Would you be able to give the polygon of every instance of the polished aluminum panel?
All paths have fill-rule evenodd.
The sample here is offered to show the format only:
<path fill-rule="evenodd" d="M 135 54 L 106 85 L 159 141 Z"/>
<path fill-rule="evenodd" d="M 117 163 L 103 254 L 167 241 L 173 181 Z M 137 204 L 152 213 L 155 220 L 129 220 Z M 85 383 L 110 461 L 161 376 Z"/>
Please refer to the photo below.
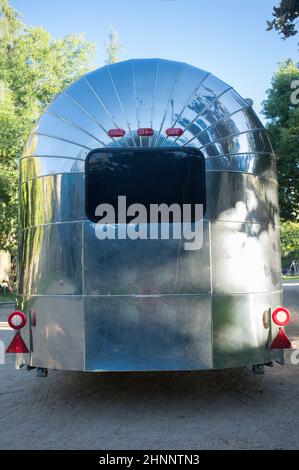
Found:
<path fill-rule="evenodd" d="M 78 107 L 82 110 L 82 114 L 89 117 L 97 123 L 102 130 L 108 130 L 114 127 L 120 127 L 124 128 L 124 122 L 122 114 L 119 117 L 118 101 L 106 67 L 105 67 L 89 74 L 88 74 L 65 90 L 64 95 Z M 111 99 L 111 104 L 108 109 L 103 101 L 103 96 L 104 94 Z M 97 77 L 96 84 L 94 78 L 95 74 Z M 115 106 L 117 106 L 117 111 L 115 114 Z"/>
<path fill-rule="evenodd" d="M 161 72 L 163 75 L 164 63 L 160 69 L 161 61 L 156 59 L 154 64 L 150 60 L 145 64 L 143 60 L 136 60 L 132 65 L 136 97 L 136 105 L 137 123 L 138 127 L 142 127 L 142 123 L 148 122 L 150 127 L 158 129 L 154 137 L 148 140 L 148 147 L 159 138 L 159 145 L 164 145 L 168 138 L 165 134 L 165 130 L 170 127 L 175 127 L 179 118 L 197 90 L 209 74 L 207 72 L 185 64 L 180 73 L 179 78 L 172 88 L 169 92 L 168 100 L 165 106 L 165 110 L 162 109 L 162 122 L 158 122 L 159 115 L 157 111 L 158 106 L 162 106 L 161 99 L 162 92 L 158 86 L 161 81 Z M 151 100 L 151 107 L 147 104 Z M 141 143 L 145 145 L 146 139 Z M 163 101 L 167 95 L 166 91 Z"/>
<path fill-rule="evenodd" d="M 220 111 L 222 115 L 222 117 L 225 115 L 230 115 L 248 106 L 248 102 L 238 94 L 235 90 L 231 88 L 231 89 L 224 93 L 218 98 L 216 103 L 217 107 L 215 109 L 217 116 Z"/>
<path fill-rule="evenodd" d="M 91 148 L 87 147 L 83 147 L 78 143 L 66 141 L 55 137 L 56 136 L 31 134 L 26 145 L 23 153 L 23 157 L 42 157 L 47 156 L 51 157 L 55 156 L 63 158 L 85 159 Z"/>
<path fill-rule="evenodd" d="M 113 67 L 107 66 L 107 70 L 120 106 L 120 110 L 125 120 L 128 131 L 126 138 L 127 144 L 131 146 L 137 146 L 139 139 L 136 133 L 136 129 L 138 129 L 136 106 L 136 91 L 134 88 L 134 79 L 132 65 L 128 60 L 120 63 L 117 70 Z M 150 123 L 146 126 L 150 128 Z"/>
<path fill-rule="evenodd" d="M 210 288 L 209 235 L 208 224 L 204 222 L 203 233 L 203 246 L 200 250 L 192 251 L 185 250 L 182 240 L 149 240 L 140 239 L 134 240 L 128 239 L 118 240 L 118 230 L 115 240 L 99 240 L 95 234 L 95 225 L 88 221 L 84 226 L 84 278 L 85 294 L 89 295 L 104 294 L 115 294 L 119 295 L 162 294 L 179 293 L 184 294 L 197 293 L 210 293 Z"/>
<path fill-rule="evenodd" d="M 165 127 L 175 127 L 178 123 L 185 110 L 190 104 L 190 103 L 194 98 L 200 87 L 207 83 L 207 80 L 210 75 L 209 73 L 200 69 L 193 67 L 189 65 L 185 64 L 180 75 L 180 78 L 178 82 L 169 105 L 167 115 L 165 119 Z"/>
<path fill-rule="evenodd" d="M 248 222 L 221 222 L 216 221 L 211 223 L 212 283 L 212 292 L 217 294 L 230 293 L 258 293 L 281 290 L 281 264 L 279 230 L 270 223 L 265 225 Z"/>
<path fill-rule="evenodd" d="M 166 120 L 167 114 L 171 108 L 171 104 L 174 100 L 174 96 L 179 82 L 186 65 L 179 62 L 167 61 L 159 61 L 159 74 L 157 78 L 157 83 L 156 83 L 154 108 L 152 122 L 153 120 L 153 128 L 158 131 L 155 141 L 152 145 L 156 146 L 160 146 L 163 141 L 165 136 L 163 134 L 163 140 L 161 134 L 164 125 Z"/>
<path fill-rule="evenodd" d="M 25 228 L 35 226 L 59 222 L 64 222 L 77 221 L 82 219 L 86 219 L 85 208 L 85 173 L 62 173 L 64 174 L 52 175 L 34 179 L 22 184 L 20 190 L 19 205 L 20 203 L 20 222 L 21 228 Z M 37 211 L 36 202 L 42 200 L 44 203 L 39 205 Z"/>
<path fill-rule="evenodd" d="M 153 121 L 156 98 L 156 91 L 159 71 L 160 59 L 154 59 L 145 61 L 137 59 L 131 62 L 135 103 L 135 116 L 136 128 L 147 127 L 153 128 Z M 135 140 L 137 146 L 148 146 L 152 145 L 156 138 L 156 134 L 152 137 L 148 138 L 136 137 Z M 132 122 L 134 122 L 134 118 L 132 115 Z"/>
<path fill-rule="evenodd" d="M 233 135 L 229 137 L 225 137 L 218 140 L 213 143 L 205 145 L 198 145 L 200 149 L 206 158 L 216 156 L 235 154 L 250 153 L 261 152 L 268 153 L 272 153 L 272 149 L 265 130 L 254 130 L 250 131 L 247 131 L 241 134 Z"/>
<path fill-rule="evenodd" d="M 277 182 L 277 173 L 276 160 L 274 154 L 266 153 L 249 153 L 247 154 L 234 154 L 218 157 L 211 157 L 207 158 L 205 163 L 206 171 L 216 171 L 220 172 L 224 171 L 248 173 L 256 175 L 263 179 L 267 179 Z"/>
<path fill-rule="evenodd" d="M 131 296 L 85 297 L 85 318 L 86 346 L 85 369 L 90 371 L 153 370 L 178 370 L 207 369 L 212 367 L 211 314 L 211 300 L 209 296 L 192 295 L 188 296 L 176 295 L 172 296 L 148 297 L 135 298 Z"/>
<path fill-rule="evenodd" d="M 206 219 L 222 221 L 254 222 L 274 226 L 279 224 L 279 213 L 278 204 L 277 183 L 266 178 L 262 179 L 254 175 L 235 172 L 213 171 L 207 171 L 206 176 L 206 185 L 207 207 L 205 215 Z"/>
<path fill-rule="evenodd" d="M 47 112 L 55 116 L 59 119 L 64 120 L 72 124 L 76 128 L 93 136 L 101 142 L 104 143 L 100 146 L 110 145 L 113 140 L 108 136 L 107 132 L 111 127 L 115 127 L 113 121 L 108 117 L 108 122 L 107 120 L 99 122 L 82 106 L 75 100 L 65 93 L 61 93 L 47 108 Z M 107 113 L 105 113 L 105 118 L 106 120 Z M 78 96 L 77 100 L 79 100 Z"/>
<path fill-rule="evenodd" d="M 26 157 L 20 160 L 20 182 L 22 183 L 26 181 L 31 179 L 54 174 L 64 174 L 81 172 L 81 173 L 85 171 L 85 161 L 83 160 L 69 158 L 49 157 Z"/>
<path fill-rule="evenodd" d="M 278 327 L 272 322 L 270 328 L 265 329 L 263 325 L 263 313 L 270 308 L 273 309 L 281 304 L 281 292 L 276 293 L 240 295 L 227 295 L 213 296 L 212 300 L 213 322 L 213 368 L 236 367 L 246 366 L 249 364 L 261 364 L 268 363 L 273 360 L 281 361 L 283 353 L 279 350 L 270 350 L 269 347 L 277 333 Z"/>
<path fill-rule="evenodd" d="M 21 252 L 19 253 L 20 259 L 19 263 L 21 268 L 19 273 L 18 290 L 19 294 L 30 295 L 28 294 L 41 295 L 68 295 L 73 294 L 78 295 L 82 294 L 82 224 L 78 223 L 67 223 L 63 224 L 54 224 L 30 228 L 23 231 L 20 237 Z"/>
<path fill-rule="evenodd" d="M 262 127 L 258 120 L 256 116 L 250 108 L 245 108 L 224 119 L 218 121 L 214 124 L 209 126 L 194 137 L 193 138 L 197 139 L 200 145 L 206 145 L 215 141 L 223 138 L 227 136 L 234 135 L 240 132 L 245 132 L 255 128 Z"/>
<path fill-rule="evenodd" d="M 26 343 L 31 346 L 31 354 L 26 359 L 29 364 L 36 367 L 45 367 L 54 369 L 75 370 L 84 370 L 85 343 L 84 320 L 84 301 L 82 297 L 70 296 L 35 296 L 29 297 L 19 298 L 18 302 L 26 313 L 28 318 L 34 313 L 36 318 L 36 326 L 29 327 L 29 321 L 26 327 L 26 332 L 22 334 Z"/>
<path fill-rule="evenodd" d="M 200 95 L 196 100 L 191 101 L 189 106 L 181 116 L 178 123 L 184 128 L 184 134 L 180 137 L 175 139 L 170 145 L 182 145 L 191 142 L 193 138 L 216 124 L 216 123 L 221 122 L 238 111 L 249 108 L 248 103 L 244 100 L 230 87 L 223 85 L 222 87 L 214 98 L 207 102 L 202 108 L 198 108 L 198 103 L 201 99 Z M 207 81 L 214 76 L 209 76 Z M 192 113 L 189 112 L 191 107 Z"/>
<path fill-rule="evenodd" d="M 63 139 L 68 141 L 77 143 L 80 146 L 87 148 L 93 148 L 98 145 L 103 146 L 103 142 L 99 139 L 97 135 L 94 135 L 89 131 L 82 130 L 82 127 L 76 126 L 70 121 L 61 118 L 55 115 L 45 112 L 40 119 L 37 125 L 33 131 L 38 135 L 48 135 L 53 136 L 58 139 Z"/>

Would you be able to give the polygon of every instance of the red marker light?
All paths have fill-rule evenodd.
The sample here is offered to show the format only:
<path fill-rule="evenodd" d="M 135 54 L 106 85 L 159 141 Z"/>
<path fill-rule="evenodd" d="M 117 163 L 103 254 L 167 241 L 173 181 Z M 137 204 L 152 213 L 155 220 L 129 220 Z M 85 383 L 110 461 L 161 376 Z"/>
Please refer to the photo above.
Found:
<path fill-rule="evenodd" d="M 17 332 L 10 344 L 6 350 L 6 353 L 29 353 L 29 351 L 26 345 L 19 332 Z"/>
<path fill-rule="evenodd" d="M 287 309 L 280 306 L 275 309 L 272 314 L 272 319 L 275 324 L 279 326 L 285 326 L 290 322 L 291 318 L 290 312 Z"/>
<path fill-rule="evenodd" d="M 110 129 L 108 132 L 108 136 L 111 137 L 123 137 L 126 133 L 127 132 L 123 129 L 117 128 L 115 129 Z"/>
<path fill-rule="evenodd" d="M 22 328 L 26 325 L 27 319 L 26 315 L 23 312 L 19 311 L 14 311 L 13 313 L 9 315 L 8 319 L 8 323 L 11 328 L 17 330 L 21 329 Z"/>
<path fill-rule="evenodd" d="M 154 130 L 151 128 L 139 128 L 137 131 L 138 136 L 152 136 L 154 134 Z"/>
<path fill-rule="evenodd" d="M 168 128 L 166 131 L 167 136 L 181 136 L 183 133 L 183 129 L 179 128 Z"/>

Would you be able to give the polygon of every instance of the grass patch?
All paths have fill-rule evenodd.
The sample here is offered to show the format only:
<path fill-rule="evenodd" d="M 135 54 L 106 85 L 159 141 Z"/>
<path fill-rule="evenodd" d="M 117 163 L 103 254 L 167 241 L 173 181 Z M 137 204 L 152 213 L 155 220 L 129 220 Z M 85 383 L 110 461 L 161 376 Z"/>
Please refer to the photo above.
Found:
<path fill-rule="evenodd" d="M 299 275 L 294 276 L 288 275 L 283 275 L 282 278 L 284 280 L 299 280 Z"/>

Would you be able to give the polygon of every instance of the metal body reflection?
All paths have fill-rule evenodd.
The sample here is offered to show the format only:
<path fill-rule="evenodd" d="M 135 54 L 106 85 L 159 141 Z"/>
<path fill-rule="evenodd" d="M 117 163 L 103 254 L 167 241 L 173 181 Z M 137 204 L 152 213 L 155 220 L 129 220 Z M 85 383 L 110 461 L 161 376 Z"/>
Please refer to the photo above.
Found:
<path fill-rule="evenodd" d="M 260 364 L 282 359 L 281 353 L 268 348 L 278 329 L 274 323 L 269 330 L 263 327 L 263 313 L 281 303 L 279 224 L 275 157 L 263 126 L 249 104 L 229 86 L 209 73 L 186 64 L 158 59 L 128 60 L 101 68 L 83 77 L 55 98 L 40 119 L 29 138 L 20 161 L 20 232 L 18 306 L 30 315 L 34 312 L 36 325 L 28 323 L 23 332 L 32 348 L 25 360 L 31 366 L 91 371 L 112 370 L 168 370 L 209 369 Z M 206 207 L 202 249 L 194 252 L 183 251 L 180 240 L 99 240 L 95 237 L 94 225 L 85 214 L 85 160 L 91 150 L 101 148 L 135 148 L 139 147 L 194 147 L 200 149 L 205 158 L 206 182 Z M 139 128 L 152 128 L 153 135 L 146 137 L 138 135 Z M 109 133 L 109 129 L 123 129 L 126 133 L 118 138 Z M 167 135 L 168 128 L 182 128 L 183 134 Z"/>

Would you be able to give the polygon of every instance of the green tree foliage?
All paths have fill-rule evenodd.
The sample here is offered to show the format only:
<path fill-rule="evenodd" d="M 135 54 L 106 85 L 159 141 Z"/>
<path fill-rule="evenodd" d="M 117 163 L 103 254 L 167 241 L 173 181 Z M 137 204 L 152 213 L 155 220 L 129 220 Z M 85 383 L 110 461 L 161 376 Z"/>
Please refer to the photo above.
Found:
<path fill-rule="evenodd" d="M 299 261 L 299 223 L 288 221 L 281 223 L 280 231 L 281 235 L 281 248 L 283 260 L 283 266 L 288 268 L 293 260 Z"/>
<path fill-rule="evenodd" d="M 93 68 L 95 53 L 95 46 L 84 39 L 83 35 L 69 35 L 61 39 L 52 39 L 49 33 L 42 28 L 28 27 L 21 22 L 18 14 L 9 4 L 7 0 L 0 0 L 0 249 L 9 249 L 13 254 L 16 248 L 17 204 L 17 165 L 18 157 L 28 134 L 39 115 L 53 98 L 57 94 L 64 88 L 80 76 Z"/>
<path fill-rule="evenodd" d="M 296 25 L 296 21 L 299 16 L 299 0 L 281 0 L 279 6 L 273 8 L 273 15 L 274 19 L 271 21 L 267 21 L 268 30 L 274 29 L 282 35 L 282 39 L 286 39 L 297 34 Z"/>
<path fill-rule="evenodd" d="M 24 123 L 17 114 L 14 105 L 11 92 L 4 87 L 4 83 L 0 81 L 0 228 L 0 248 L 13 252 L 16 246 L 16 233 L 17 201 L 17 169 L 16 157 L 24 141 L 25 135 Z"/>
<path fill-rule="evenodd" d="M 299 223 L 289 221 L 285 222 L 282 222 L 280 227 L 281 235 L 281 241 L 282 255 L 285 257 L 297 251 L 299 254 Z"/>
<path fill-rule="evenodd" d="M 299 105 L 290 98 L 295 90 L 291 87 L 292 83 L 299 85 L 299 66 L 293 60 L 286 60 L 280 64 L 272 80 L 271 87 L 267 92 L 267 97 L 263 104 L 263 112 L 268 121 L 267 126 L 271 142 L 277 157 L 278 174 L 280 207 L 280 215 L 283 220 L 299 221 Z"/>
<path fill-rule="evenodd" d="M 119 56 L 123 48 L 120 43 L 119 40 L 119 36 L 116 30 L 111 26 L 109 32 L 108 41 L 104 43 L 107 55 L 107 57 L 106 64 L 112 64 L 117 62 L 120 60 Z"/>

